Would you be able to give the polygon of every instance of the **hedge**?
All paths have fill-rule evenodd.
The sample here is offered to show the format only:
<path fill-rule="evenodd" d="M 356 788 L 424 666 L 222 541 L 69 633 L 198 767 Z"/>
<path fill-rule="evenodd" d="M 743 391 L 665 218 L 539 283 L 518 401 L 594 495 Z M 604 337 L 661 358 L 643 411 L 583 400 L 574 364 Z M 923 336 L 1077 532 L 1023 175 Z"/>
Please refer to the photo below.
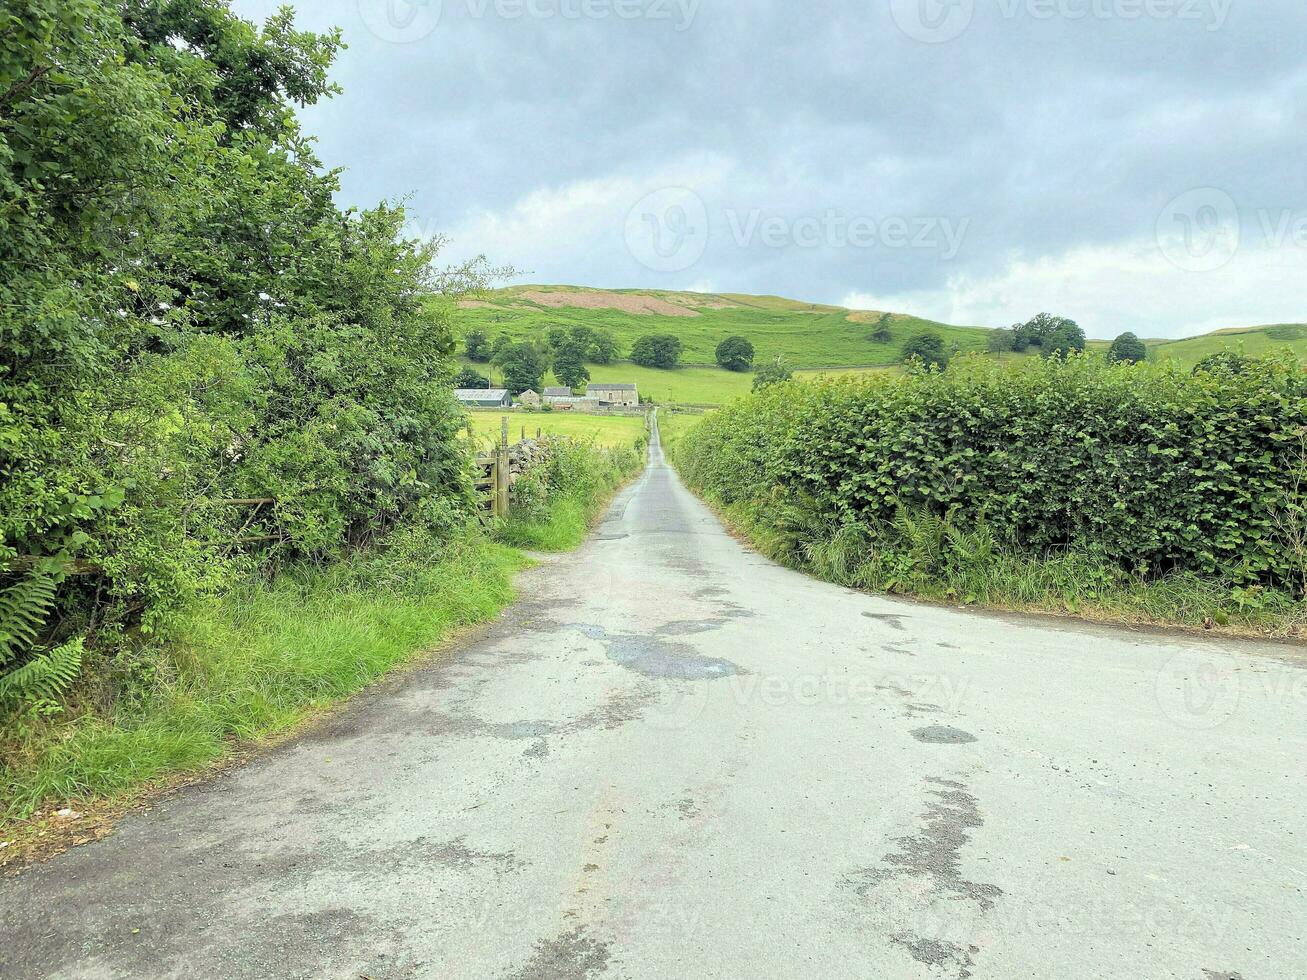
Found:
<path fill-rule="evenodd" d="M 1294 544 L 1304 517 L 1299 485 L 1304 474 L 1307 390 L 1302 366 L 1290 358 L 1257 360 L 1239 372 L 1217 369 L 1189 374 L 1168 366 L 1105 363 L 1094 356 L 1001 364 L 982 358 L 962 358 L 948 371 L 783 384 L 753 395 L 715 414 L 686 436 L 677 456 L 689 484 L 728 504 L 788 493 L 804 494 L 839 521 L 875 526 L 903 508 L 952 515 L 955 521 L 985 521 L 1000 539 L 1040 554 L 1074 545 L 1087 546 L 1133 571 L 1147 573 L 1184 570 L 1300 589 L 1302 562 Z"/>

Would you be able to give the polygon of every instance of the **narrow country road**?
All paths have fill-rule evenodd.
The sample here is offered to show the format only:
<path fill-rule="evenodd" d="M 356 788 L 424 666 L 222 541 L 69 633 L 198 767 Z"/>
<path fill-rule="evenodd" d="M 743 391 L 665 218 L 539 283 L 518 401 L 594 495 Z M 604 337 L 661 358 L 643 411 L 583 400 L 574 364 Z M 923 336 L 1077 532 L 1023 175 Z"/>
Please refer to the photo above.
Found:
<path fill-rule="evenodd" d="M 50 977 L 633 978 L 1252 978 L 1307 976 L 1307 663 L 1293 647 L 1226 644 L 936 608 L 857 594 L 783 569 L 742 548 L 677 480 L 654 442 L 650 466 L 580 551 L 525 574 L 522 603 L 438 662 L 388 681 L 306 735 L 242 768 L 129 818 L 114 836 L 0 883 L 0 976 L 25 980 Z"/>

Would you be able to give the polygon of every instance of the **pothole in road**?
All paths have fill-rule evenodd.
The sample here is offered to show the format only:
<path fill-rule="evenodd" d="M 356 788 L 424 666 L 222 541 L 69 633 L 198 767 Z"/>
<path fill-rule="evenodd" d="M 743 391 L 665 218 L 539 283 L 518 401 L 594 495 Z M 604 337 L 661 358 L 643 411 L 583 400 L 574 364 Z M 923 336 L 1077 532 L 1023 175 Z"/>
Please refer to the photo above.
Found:
<path fill-rule="evenodd" d="M 975 736 L 965 731 L 947 726 L 928 726 L 911 732 L 912 736 L 920 742 L 931 744 L 965 744 L 979 741 Z"/>

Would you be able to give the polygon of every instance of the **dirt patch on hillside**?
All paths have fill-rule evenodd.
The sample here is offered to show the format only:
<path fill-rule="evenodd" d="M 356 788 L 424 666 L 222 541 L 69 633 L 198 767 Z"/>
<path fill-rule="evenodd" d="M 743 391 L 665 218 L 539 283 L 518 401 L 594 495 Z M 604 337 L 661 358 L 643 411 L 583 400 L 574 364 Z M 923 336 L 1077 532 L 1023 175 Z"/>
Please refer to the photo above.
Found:
<path fill-rule="evenodd" d="M 651 295 L 580 291 L 554 292 L 531 290 L 519 293 L 519 298 L 550 308 L 612 309 L 635 315 L 658 315 L 680 317 L 701 317 L 698 311 Z"/>
<path fill-rule="evenodd" d="M 501 310 L 505 308 L 488 302 L 473 300 L 461 300 L 456 305 L 458 309 L 486 309 Z"/>
<path fill-rule="evenodd" d="M 878 324 L 887 314 L 877 311 L 855 311 L 848 314 L 846 318 L 848 322 L 859 324 Z"/>

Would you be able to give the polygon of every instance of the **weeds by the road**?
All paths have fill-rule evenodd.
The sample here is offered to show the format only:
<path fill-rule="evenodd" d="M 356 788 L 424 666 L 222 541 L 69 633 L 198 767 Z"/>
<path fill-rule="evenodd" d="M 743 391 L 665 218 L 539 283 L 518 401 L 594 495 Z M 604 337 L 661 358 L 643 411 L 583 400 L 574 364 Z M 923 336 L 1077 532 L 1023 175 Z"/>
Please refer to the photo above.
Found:
<path fill-rule="evenodd" d="M 576 546 L 617 487 L 639 468 L 641 457 L 633 451 L 612 452 L 567 442 L 558 444 L 543 478 L 555 488 L 502 525 L 442 542 L 420 532 L 403 533 L 382 549 L 357 553 L 332 566 L 302 565 L 247 579 L 222 596 L 190 606 L 166 642 L 141 638 L 138 654 L 124 653 L 58 714 L 10 719 L 0 734 L 0 828 L 21 821 L 55 801 L 85 804 L 128 797 L 179 774 L 204 770 L 245 742 L 285 732 L 447 640 L 461 628 L 490 619 L 514 598 L 513 576 L 531 561 L 513 546 L 562 551 Z M 12 854 L 0 850 L 0 864 Z"/>

